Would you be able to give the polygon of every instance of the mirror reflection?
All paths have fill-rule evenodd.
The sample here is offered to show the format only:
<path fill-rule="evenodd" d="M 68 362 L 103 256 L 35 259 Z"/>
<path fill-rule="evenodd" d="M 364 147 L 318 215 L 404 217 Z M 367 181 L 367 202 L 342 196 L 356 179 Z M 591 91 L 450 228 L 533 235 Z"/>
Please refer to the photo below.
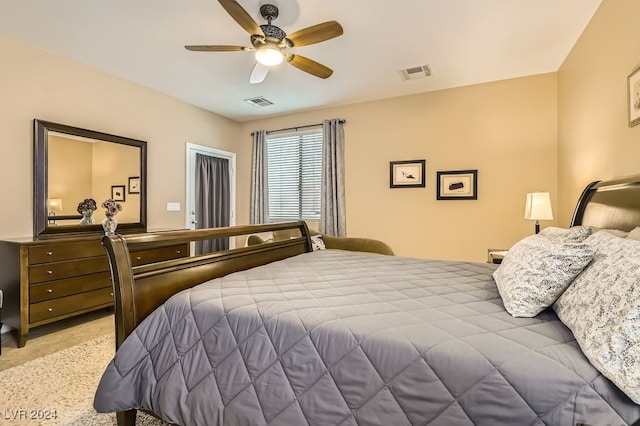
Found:
<path fill-rule="evenodd" d="M 117 227 L 119 232 L 146 232 L 146 142 L 124 137 L 35 119 L 34 127 L 34 235 L 103 231 L 102 222 L 106 218 L 104 200 L 115 199 Z"/>
<path fill-rule="evenodd" d="M 104 200 L 112 197 L 121 204 L 123 210 L 118 213 L 118 222 L 140 222 L 140 193 L 139 189 L 140 159 L 140 149 L 136 147 L 52 132 L 48 134 L 48 184 L 47 189 L 48 197 L 48 224 L 52 226 L 80 224 L 85 225 L 100 223 L 105 218 L 104 209 L 101 204 Z"/>

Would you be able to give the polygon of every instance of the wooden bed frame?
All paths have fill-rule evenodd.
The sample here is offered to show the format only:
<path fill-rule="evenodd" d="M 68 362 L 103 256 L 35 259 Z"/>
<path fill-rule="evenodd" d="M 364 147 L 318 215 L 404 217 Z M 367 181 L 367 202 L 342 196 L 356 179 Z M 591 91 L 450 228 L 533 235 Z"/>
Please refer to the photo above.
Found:
<path fill-rule="evenodd" d="M 140 234 L 104 236 L 102 242 L 107 251 L 113 280 L 115 301 L 116 348 L 120 347 L 124 340 L 143 319 L 175 293 L 212 279 L 224 276 L 233 272 L 247 269 L 303 253 L 312 251 L 309 229 L 304 221 L 286 223 L 191 230 Z M 255 233 L 290 229 L 300 230 L 300 237 L 271 243 L 239 248 L 197 256 L 171 260 L 138 266 L 131 266 L 129 251 L 157 248 L 196 241 L 239 236 Z"/>
<path fill-rule="evenodd" d="M 126 338 L 143 319 L 175 293 L 215 278 L 303 253 L 312 251 L 309 231 L 305 223 L 301 221 L 276 224 L 241 226 L 200 230 L 179 231 L 145 234 L 105 236 L 102 241 L 108 253 L 115 295 L 116 348 L 120 346 Z M 587 186 L 580 197 L 570 225 L 586 225 L 603 228 L 629 231 L 640 224 L 640 174 L 626 178 L 608 181 L 596 181 Z M 287 229 L 299 229 L 301 237 L 288 240 L 233 249 L 227 251 L 133 267 L 130 262 L 129 251 L 134 250 L 155 248 L 189 242 Z M 136 410 L 117 413 L 119 425 L 135 425 Z"/>
<path fill-rule="evenodd" d="M 310 235 L 306 223 L 302 221 L 276 224 L 241 226 L 208 229 L 125 235 L 104 236 L 102 242 L 107 251 L 114 285 L 115 307 L 115 327 L 116 349 L 120 347 L 126 338 L 142 320 L 173 295 L 183 290 L 212 279 L 300 254 L 312 251 Z M 190 242 L 247 235 L 256 233 L 298 229 L 301 236 L 282 241 L 239 248 L 208 254 L 138 266 L 131 266 L 129 251 L 156 248 Z M 117 425 L 135 425 L 136 410 L 117 413 Z"/>

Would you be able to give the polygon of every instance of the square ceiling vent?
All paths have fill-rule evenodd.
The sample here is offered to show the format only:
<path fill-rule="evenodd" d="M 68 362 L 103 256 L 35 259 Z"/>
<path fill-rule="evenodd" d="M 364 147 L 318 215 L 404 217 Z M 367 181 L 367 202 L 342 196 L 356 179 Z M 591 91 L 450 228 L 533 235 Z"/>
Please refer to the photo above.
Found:
<path fill-rule="evenodd" d="M 422 65 L 420 66 L 412 67 L 405 69 L 399 70 L 399 72 L 403 81 L 414 80 L 428 77 L 432 75 L 431 68 L 427 65 Z"/>
<path fill-rule="evenodd" d="M 271 105 L 273 105 L 273 102 L 272 102 L 267 99 L 263 97 L 254 97 L 256 98 L 245 99 L 244 101 L 256 107 L 265 107 Z"/>

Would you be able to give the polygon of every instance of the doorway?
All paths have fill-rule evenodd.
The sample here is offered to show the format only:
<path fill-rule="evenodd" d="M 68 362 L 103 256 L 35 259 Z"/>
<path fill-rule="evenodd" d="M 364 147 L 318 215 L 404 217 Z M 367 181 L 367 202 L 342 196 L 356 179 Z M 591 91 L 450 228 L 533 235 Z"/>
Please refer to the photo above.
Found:
<path fill-rule="evenodd" d="M 186 179 L 187 185 L 186 229 L 197 229 L 213 226 L 235 226 L 235 216 L 236 186 L 235 177 L 236 157 L 235 153 L 225 151 L 205 146 L 187 143 L 186 147 L 187 173 Z M 202 180 L 198 177 L 203 164 L 218 173 L 223 170 L 224 176 L 209 178 L 214 185 L 202 184 Z M 198 245 L 192 243 L 191 252 L 198 254 L 204 252 L 214 251 L 220 247 L 220 242 L 202 242 L 206 244 Z M 235 248 L 235 239 L 231 238 L 228 242 L 228 248 Z M 206 207 L 205 212 L 197 208 L 203 204 L 203 200 L 211 200 L 205 201 Z"/>

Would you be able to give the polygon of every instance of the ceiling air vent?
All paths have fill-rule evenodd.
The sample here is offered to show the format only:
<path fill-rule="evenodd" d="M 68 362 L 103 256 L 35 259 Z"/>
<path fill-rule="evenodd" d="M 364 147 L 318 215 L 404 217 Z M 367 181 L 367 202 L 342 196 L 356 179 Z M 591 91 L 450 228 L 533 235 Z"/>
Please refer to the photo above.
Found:
<path fill-rule="evenodd" d="M 403 81 L 412 80 L 423 78 L 431 76 L 431 70 L 429 65 L 423 65 L 421 66 L 412 67 L 405 69 L 399 71 L 399 72 Z"/>
<path fill-rule="evenodd" d="M 257 97 L 255 98 L 245 99 L 244 101 L 256 107 L 265 107 L 273 104 L 274 103 L 270 101 L 263 97 Z"/>

